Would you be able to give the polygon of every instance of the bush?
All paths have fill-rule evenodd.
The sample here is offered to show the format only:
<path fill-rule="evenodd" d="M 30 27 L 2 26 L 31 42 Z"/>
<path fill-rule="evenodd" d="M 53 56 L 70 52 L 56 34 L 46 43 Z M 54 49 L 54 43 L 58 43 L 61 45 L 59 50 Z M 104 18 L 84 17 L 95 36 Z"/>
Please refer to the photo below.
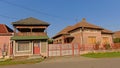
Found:
<path fill-rule="evenodd" d="M 114 43 L 120 43 L 120 38 L 116 38 L 112 40 L 114 40 Z"/>
<path fill-rule="evenodd" d="M 107 43 L 105 44 L 104 45 L 104 46 L 106 50 L 110 49 L 110 45 L 111 44 Z"/>

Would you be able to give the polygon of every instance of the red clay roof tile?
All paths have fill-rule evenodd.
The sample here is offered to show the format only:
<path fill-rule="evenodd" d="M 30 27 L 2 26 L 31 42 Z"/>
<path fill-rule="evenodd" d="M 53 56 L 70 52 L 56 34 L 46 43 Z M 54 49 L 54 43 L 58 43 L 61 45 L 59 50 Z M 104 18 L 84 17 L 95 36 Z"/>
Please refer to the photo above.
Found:
<path fill-rule="evenodd" d="M 6 25 L 4 24 L 0 24 L 0 33 L 10 33 L 14 31 Z"/>

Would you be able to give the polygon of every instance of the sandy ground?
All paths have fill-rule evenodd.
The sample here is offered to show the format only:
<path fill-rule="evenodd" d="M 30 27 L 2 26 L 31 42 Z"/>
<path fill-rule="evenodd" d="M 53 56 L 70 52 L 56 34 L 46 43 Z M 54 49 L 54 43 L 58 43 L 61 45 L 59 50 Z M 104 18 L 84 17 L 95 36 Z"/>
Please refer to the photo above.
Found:
<path fill-rule="evenodd" d="M 48 58 L 44 61 L 40 63 L 34 64 L 26 64 L 16 65 L 4 66 L 0 66 L 0 68 L 120 68 L 120 58 L 104 58 L 100 59 L 88 58 L 77 56 L 71 57 L 73 56 L 65 56 L 63 57 L 54 57 Z"/>

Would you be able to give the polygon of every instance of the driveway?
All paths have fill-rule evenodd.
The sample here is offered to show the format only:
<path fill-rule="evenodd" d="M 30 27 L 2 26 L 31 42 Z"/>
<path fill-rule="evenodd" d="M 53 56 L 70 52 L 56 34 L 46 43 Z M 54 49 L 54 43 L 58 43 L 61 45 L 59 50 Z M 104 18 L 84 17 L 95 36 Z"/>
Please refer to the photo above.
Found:
<path fill-rule="evenodd" d="M 73 57 L 69 56 L 64 56 L 66 57 L 54 57 L 48 58 L 44 61 L 40 63 L 34 64 L 30 64 L 16 65 L 5 66 L 1 66 L 0 68 L 120 68 L 120 58 L 108 58 L 98 59 L 88 58 L 77 56 Z"/>

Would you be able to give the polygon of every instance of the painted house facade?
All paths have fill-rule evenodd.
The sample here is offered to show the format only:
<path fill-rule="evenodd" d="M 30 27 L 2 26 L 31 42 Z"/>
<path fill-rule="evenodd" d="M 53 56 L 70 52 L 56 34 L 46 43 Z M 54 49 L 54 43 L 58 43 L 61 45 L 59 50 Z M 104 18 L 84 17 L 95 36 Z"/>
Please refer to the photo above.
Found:
<path fill-rule="evenodd" d="M 14 28 L 14 35 L 15 36 L 11 37 L 12 46 L 11 44 L 11 51 L 12 49 L 11 55 L 14 56 L 25 56 L 38 55 L 47 56 L 47 51 L 48 41 L 47 43 L 48 39 L 48 36 L 46 30 L 49 25 L 49 24 L 45 22 L 32 17 L 24 19 L 14 22 L 12 22 L 12 24 Z"/>
<path fill-rule="evenodd" d="M 62 30 L 57 34 L 53 37 L 54 41 L 55 44 L 59 44 L 72 43 L 77 43 L 77 44 L 89 46 L 94 45 L 98 43 L 101 45 L 106 44 L 106 43 L 113 44 L 112 35 L 113 34 L 112 31 L 108 30 L 98 26 L 88 23 L 84 17 L 81 22 L 79 22 L 76 24 L 72 26 L 68 26 Z"/>
<path fill-rule="evenodd" d="M 4 54 L 4 56 L 8 57 L 10 54 L 10 38 L 11 38 L 13 34 L 13 30 L 6 25 L 4 24 L 0 24 L 0 58 L 4 57 L 3 56 Z M 6 55 L 7 55 L 8 56 L 6 56 Z"/>

